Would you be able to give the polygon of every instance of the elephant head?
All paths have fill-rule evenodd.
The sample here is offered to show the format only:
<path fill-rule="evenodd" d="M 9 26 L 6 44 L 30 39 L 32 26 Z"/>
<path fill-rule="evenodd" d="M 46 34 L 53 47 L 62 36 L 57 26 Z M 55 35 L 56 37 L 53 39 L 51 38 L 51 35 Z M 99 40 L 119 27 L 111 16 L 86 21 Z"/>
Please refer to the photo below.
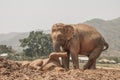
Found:
<path fill-rule="evenodd" d="M 65 43 L 68 42 L 73 36 L 74 32 L 74 28 L 70 25 L 65 25 L 61 23 L 57 23 L 59 24 L 54 24 L 52 28 L 52 32 L 51 35 L 53 43 L 53 46 L 56 52 L 62 51 L 60 49 L 60 47 L 65 48 L 63 47 L 67 44 Z"/>

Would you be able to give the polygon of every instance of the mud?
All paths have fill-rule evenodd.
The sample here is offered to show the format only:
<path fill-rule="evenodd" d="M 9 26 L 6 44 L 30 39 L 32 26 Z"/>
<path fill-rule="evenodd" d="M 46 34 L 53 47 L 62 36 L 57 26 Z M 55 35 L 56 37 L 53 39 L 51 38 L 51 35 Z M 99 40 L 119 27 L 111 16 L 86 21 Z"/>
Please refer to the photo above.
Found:
<path fill-rule="evenodd" d="M 35 70 L 27 67 L 23 67 L 21 64 L 14 61 L 4 59 L 0 59 L 0 80 L 120 80 L 120 70 L 112 69 L 102 69 L 90 70 L 86 70 L 78 69 L 76 70 L 72 69 L 68 71 L 61 70 L 61 71 L 54 70 L 46 71 Z"/>

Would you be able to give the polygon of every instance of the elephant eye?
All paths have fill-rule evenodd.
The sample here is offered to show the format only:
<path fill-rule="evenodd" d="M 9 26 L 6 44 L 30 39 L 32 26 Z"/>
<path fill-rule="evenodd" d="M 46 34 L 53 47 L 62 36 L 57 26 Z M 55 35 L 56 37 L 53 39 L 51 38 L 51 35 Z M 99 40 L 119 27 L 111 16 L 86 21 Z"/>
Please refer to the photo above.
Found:
<path fill-rule="evenodd" d="M 58 30 L 63 33 L 65 31 L 61 28 L 58 29 Z"/>
<path fill-rule="evenodd" d="M 57 29 L 53 29 L 52 32 L 55 32 L 56 30 Z"/>

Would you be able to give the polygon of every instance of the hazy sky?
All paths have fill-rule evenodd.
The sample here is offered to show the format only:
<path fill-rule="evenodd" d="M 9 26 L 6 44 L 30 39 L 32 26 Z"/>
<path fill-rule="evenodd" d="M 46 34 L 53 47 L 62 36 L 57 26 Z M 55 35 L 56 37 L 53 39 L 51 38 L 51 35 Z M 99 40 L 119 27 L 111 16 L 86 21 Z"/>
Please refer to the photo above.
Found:
<path fill-rule="evenodd" d="M 38 29 L 45 29 L 47 30 L 51 28 L 54 23 L 60 23 L 58 22 L 69 23 L 78 23 L 95 18 L 99 18 L 107 20 L 113 19 L 119 17 L 120 17 L 120 0 L 0 0 L 0 33 L 17 32 L 25 32 Z"/>

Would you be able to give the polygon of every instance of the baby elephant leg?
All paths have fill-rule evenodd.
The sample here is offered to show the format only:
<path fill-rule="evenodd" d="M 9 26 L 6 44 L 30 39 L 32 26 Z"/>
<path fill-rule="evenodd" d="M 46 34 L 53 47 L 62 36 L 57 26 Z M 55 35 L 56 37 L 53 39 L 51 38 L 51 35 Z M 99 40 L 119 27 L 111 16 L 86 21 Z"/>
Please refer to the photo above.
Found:
<path fill-rule="evenodd" d="M 29 67 L 33 69 L 38 69 L 36 70 L 40 69 L 43 63 L 43 60 L 42 59 L 38 59 L 33 61 L 29 64 Z"/>

